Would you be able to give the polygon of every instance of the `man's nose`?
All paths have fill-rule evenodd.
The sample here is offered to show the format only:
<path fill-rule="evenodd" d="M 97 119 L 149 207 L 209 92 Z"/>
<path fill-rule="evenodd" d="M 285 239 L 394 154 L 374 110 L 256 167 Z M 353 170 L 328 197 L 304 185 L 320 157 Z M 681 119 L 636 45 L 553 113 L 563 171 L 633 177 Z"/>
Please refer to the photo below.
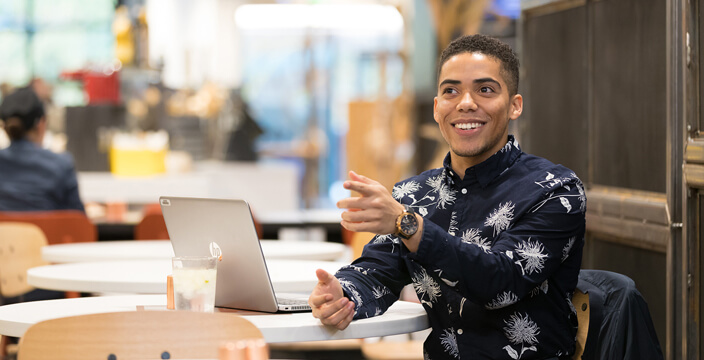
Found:
<path fill-rule="evenodd" d="M 470 92 L 465 92 L 460 99 L 460 101 L 457 106 L 458 110 L 462 111 L 466 111 L 475 110 L 476 108 L 476 104 L 473 99 Z"/>

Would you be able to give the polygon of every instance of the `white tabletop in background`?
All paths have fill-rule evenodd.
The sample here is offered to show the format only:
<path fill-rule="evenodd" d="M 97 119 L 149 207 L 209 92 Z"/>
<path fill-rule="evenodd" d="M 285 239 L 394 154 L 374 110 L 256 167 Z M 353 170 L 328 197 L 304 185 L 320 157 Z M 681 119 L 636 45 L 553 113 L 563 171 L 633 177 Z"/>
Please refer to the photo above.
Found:
<path fill-rule="evenodd" d="M 267 342 L 272 343 L 345 339 L 386 336 L 413 332 L 427 329 L 429 325 L 425 311 L 420 304 L 400 301 L 392 305 L 385 314 L 372 318 L 354 321 L 343 331 L 324 326 L 308 312 L 288 314 L 271 314 L 253 315 L 249 312 L 240 314 L 259 328 Z M 41 321 L 63 317 L 109 312 L 136 311 L 138 307 L 148 310 L 165 310 L 166 295 L 129 295 L 127 296 L 102 296 L 30 302 L 0 306 L 0 334 L 10 336 L 21 337 L 31 325 Z"/>
<path fill-rule="evenodd" d="M 124 202 L 128 204 L 144 204 L 157 203 L 161 195 L 192 197 L 245 199 L 252 206 L 255 216 L 261 212 L 297 210 L 301 204 L 299 167 L 287 162 L 239 162 L 199 161 L 194 163 L 192 171 L 183 173 L 170 173 L 138 177 L 116 176 L 108 172 L 78 172 L 77 177 L 81 199 L 85 202 L 107 203 L 112 202 Z"/>
<path fill-rule="evenodd" d="M 304 209 L 283 211 L 277 210 L 257 213 L 257 220 L 263 224 L 303 225 L 310 224 L 339 224 L 341 220 L 341 215 L 344 210 L 333 208 L 328 209 Z"/>
<path fill-rule="evenodd" d="M 27 273 L 27 282 L 36 288 L 63 291 L 150 294 L 166 294 L 166 277 L 172 273 L 171 259 L 154 259 L 152 260 L 133 260 L 117 261 L 70 263 L 42 266 L 29 269 Z M 317 284 L 316 269 L 320 268 L 332 273 L 348 263 L 325 261 L 272 259 L 267 261 L 267 266 L 275 291 L 280 292 L 309 292 Z"/>
<path fill-rule="evenodd" d="M 141 241 L 127 240 L 125 241 L 105 241 L 85 243 L 77 243 L 50 245 L 42 248 L 42 256 L 45 261 L 53 263 L 88 262 L 127 260 L 169 259 L 174 256 L 173 249 L 169 240 L 155 240 Z M 300 241 L 260 240 L 262 251 L 267 260 L 276 259 L 307 260 L 337 260 L 344 256 L 346 248 L 343 244 L 326 242 Z"/>

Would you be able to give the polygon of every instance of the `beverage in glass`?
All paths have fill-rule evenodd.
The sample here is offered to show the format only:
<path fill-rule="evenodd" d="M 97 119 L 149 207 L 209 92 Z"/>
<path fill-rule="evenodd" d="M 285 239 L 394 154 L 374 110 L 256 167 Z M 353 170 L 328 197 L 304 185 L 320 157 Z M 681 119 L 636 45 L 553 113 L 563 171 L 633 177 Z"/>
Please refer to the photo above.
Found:
<path fill-rule="evenodd" d="M 217 258 L 208 256 L 184 256 L 180 257 L 174 257 L 172 262 L 173 266 L 172 270 L 175 306 L 175 310 L 186 310 L 204 312 L 213 312 L 216 289 L 217 265 Z"/>

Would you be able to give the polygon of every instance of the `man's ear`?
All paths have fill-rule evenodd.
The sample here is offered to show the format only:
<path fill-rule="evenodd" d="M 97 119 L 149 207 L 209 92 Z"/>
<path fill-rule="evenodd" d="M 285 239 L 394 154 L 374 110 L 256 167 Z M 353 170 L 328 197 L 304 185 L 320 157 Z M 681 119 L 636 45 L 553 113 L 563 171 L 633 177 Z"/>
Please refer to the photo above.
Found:
<path fill-rule="evenodd" d="M 438 115 L 436 109 L 437 111 L 438 102 L 438 98 L 436 97 L 434 97 L 434 102 L 433 113 L 434 121 L 435 119 L 436 123 L 439 123 Z"/>
<path fill-rule="evenodd" d="M 522 95 L 518 94 L 517 94 L 512 97 L 510 101 L 509 117 L 512 121 L 513 120 L 517 119 L 522 113 L 523 106 L 523 102 Z"/>

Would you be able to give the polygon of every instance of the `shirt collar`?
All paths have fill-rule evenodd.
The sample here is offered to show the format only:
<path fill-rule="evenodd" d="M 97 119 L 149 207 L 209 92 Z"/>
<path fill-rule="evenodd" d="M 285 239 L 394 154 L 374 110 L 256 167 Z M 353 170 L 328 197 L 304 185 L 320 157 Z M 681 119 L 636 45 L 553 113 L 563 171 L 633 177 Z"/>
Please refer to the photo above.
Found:
<path fill-rule="evenodd" d="M 11 148 L 22 149 L 29 147 L 37 147 L 37 146 L 34 142 L 30 141 L 25 138 L 21 139 L 17 140 L 11 141 L 10 146 Z"/>
<path fill-rule="evenodd" d="M 510 167 L 518 158 L 522 152 L 518 143 L 513 135 L 509 135 L 506 145 L 499 151 L 483 162 L 467 169 L 463 180 L 460 179 L 451 167 L 450 153 L 447 154 L 443 162 L 444 170 L 448 183 L 453 185 L 468 181 L 477 181 L 483 187 L 487 186 L 490 182 Z"/>

